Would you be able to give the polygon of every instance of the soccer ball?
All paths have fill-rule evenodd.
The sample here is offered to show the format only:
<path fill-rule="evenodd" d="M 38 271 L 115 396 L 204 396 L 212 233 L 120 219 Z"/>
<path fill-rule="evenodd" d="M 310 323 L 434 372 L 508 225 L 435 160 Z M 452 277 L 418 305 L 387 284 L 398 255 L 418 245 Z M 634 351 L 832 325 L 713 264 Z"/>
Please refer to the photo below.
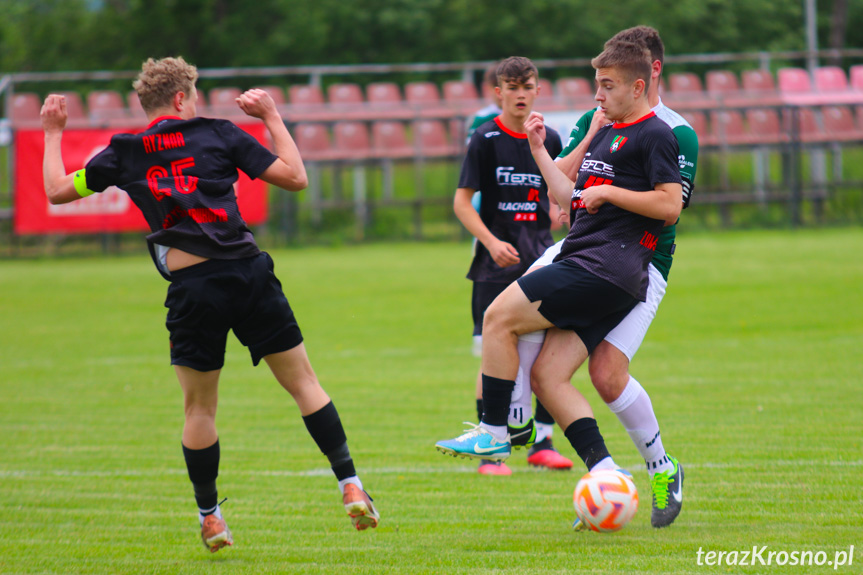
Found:
<path fill-rule="evenodd" d="M 577 515 L 591 530 L 599 532 L 612 532 L 620 530 L 632 519 L 638 509 L 638 494 L 631 477 L 617 470 L 601 470 L 589 472 L 580 479 L 575 488 L 573 502 Z"/>

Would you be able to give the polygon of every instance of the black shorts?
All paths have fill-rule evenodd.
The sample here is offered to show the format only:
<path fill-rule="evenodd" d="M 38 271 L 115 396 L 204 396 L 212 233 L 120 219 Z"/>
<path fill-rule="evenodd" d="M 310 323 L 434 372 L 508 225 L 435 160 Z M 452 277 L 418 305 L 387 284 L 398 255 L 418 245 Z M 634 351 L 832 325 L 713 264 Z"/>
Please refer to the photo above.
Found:
<path fill-rule="evenodd" d="M 232 329 L 240 342 L 249 348 L 253 363 L 257 365 L 264 356 L 294 348 L 303 341 L 302 334 L 279 281 L 274 274 L 273 260 L 267 253 L 238 260 L 210 260 L 172 272 L 165 305 L 168 309 L 166 325 L 170 333 L 171 365 L 187 366 L 200 371 L 220 370 L 223 365 L 228 331 Z"/>
<path fill-rule="evenodd" d="M 557 327 L 575 331 L 590 353 L 616 325 L 621 322 L 638 302 L 636 298 L 611 283 L 596 276 L 573 262 L 562 260 L 534 271 L 517 280 L 522 290 L 531 302 L 541 301 L 539 313 Z"/>
<path fill-rule="evenodd" d="M 474 325 L 473 335 L 476 336 L 482 335 L 483 319 L 484 313 L 497 296 L 501 294 L 510 284 L 505 283 L 485 282 L 473 282 L 472 301 L 472 313 Z"/>

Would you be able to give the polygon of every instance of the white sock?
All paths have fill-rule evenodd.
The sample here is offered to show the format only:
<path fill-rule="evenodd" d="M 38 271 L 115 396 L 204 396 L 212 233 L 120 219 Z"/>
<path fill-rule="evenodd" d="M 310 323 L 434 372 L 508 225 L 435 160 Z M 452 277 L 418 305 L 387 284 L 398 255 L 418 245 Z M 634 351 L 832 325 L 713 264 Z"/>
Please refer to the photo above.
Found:
<path fill-rule="evenodd" d="M 544 440 L 551 437 L 553 433 L 553 424 L 548 424 L 537 422 L 535 421 L 536 430 L 537 430 L 535 442 L 539 443 Z"/>
<path fill-rule="evenodd" d="M 658 472 L 673 470 L 673 466 L 666 453 L 661 439 L 659 427 L 649 396 L 637 380 L 630 376 L 628 383 L 619 397 L 614 401 L 608 404 L 609 409 L 616 414 L 644 459 L 646 463 L 648 471 L 651 476 Z"/>
<path fill-rule="evenodd" d="M 534 363 L 542 348 L 545 335 L 545 330 L 519 335 L 517 347 L 519 358 L 519 368 L 511 398 L 508 424 L 515 427 L 523 426 L 532 416 L 532 396 L 530 382 L 530 372 Z"/>
<path fill-rule="evenodd" d="M 615 470 L 620 468 L 614 461 L 611 456 L 607 456 L 609 457 L 604 458 L 594 465 L 589 471 L 606 470 Z"/>
<path fill-rule="evenodd" d="M 357 486 L 361 490 L 363 490 L 363 485 L 358 476 L 355 475 L 339 481 L 338 484 L 341 493 L 344 494 L 345 486 L 348 484 L 353 484 Z"/>
<path fill-rule="evenodd" d="M 210 513 L 210 510 L 199 510 L 199 521 L 202 525 L 206 514 L 210 514 L 214 515 L 218 518 L 223 519 L 219 504 L 217 505 L 212 513 Z"/>
<path fill-rule="evenodd" d="M 480 422 L 480 427 L 484 429 L 490 433 L 496 440 L 502 442 L 506 440 L 508 436 L 508 430 L 506 425 L 501 426 L 491 425 L 484 422 Z"/>

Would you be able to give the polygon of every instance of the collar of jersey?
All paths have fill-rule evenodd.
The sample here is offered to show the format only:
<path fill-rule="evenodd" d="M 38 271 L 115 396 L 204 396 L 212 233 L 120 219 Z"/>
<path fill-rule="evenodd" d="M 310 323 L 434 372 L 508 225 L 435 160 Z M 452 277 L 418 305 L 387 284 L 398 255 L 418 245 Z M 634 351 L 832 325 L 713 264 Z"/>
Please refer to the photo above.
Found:
<path fill-rule="evenodd" d="M 161 116 L 154 119 L 147 127 L 148 130 L 158 123 L 165 120 L 178 120 L 183 121 L 179 116 Z"/>
<path fill-rule="evenodd" d="M 501 120 L 500 121 L 501 116 L 497 116 L 494 120 L 498 127 L 510 136 L 521 139 L 527 139 L 527 134 L 523 133 L 516 132 L 509 129 L 503 124 Z"/>
<path fill-rule="evenodd" d="M 630 123 L 626 124 L 619 123 L 615 122 L 613 125 L 613 129 L 619 129 L 634 125 L 641 122 L 646 120 L 656 115 L 656 114 L 653 110 L 644 116 Z"/>

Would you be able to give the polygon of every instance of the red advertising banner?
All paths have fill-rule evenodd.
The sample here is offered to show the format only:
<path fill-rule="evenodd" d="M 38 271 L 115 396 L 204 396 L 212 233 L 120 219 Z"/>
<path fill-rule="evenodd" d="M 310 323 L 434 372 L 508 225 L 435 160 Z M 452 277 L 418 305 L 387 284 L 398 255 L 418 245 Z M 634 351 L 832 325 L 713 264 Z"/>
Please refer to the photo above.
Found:
<path fill-rule="evenodd" d="M 68 204 L 52 205 L 48 202 L 44 190 L 42 167 L 44 147 L 44 133 L 40 130 L 22 130 L 15 134 L 15 190 L 14 231 L 18 235 L 61 233 L 77 234 L 139 231 L 148 232 L 148 227 L 142 215 L 126 193 L 115 186 Z M 108 145 L 113 134 L 131 130 L 94 129 L 90 130 L 66 129 L 63 134 L 62 149 L 67 173 L 83 168 L 89 160 Z M 267 184 L 261 180 L 252 180 L 242 172 L 234 186 L 241 215 L 250 226 L 264 223 L 268 217 Z M 239 126 L 264 145 L 268 145 L 266 131 L 262 123 Z"/>

